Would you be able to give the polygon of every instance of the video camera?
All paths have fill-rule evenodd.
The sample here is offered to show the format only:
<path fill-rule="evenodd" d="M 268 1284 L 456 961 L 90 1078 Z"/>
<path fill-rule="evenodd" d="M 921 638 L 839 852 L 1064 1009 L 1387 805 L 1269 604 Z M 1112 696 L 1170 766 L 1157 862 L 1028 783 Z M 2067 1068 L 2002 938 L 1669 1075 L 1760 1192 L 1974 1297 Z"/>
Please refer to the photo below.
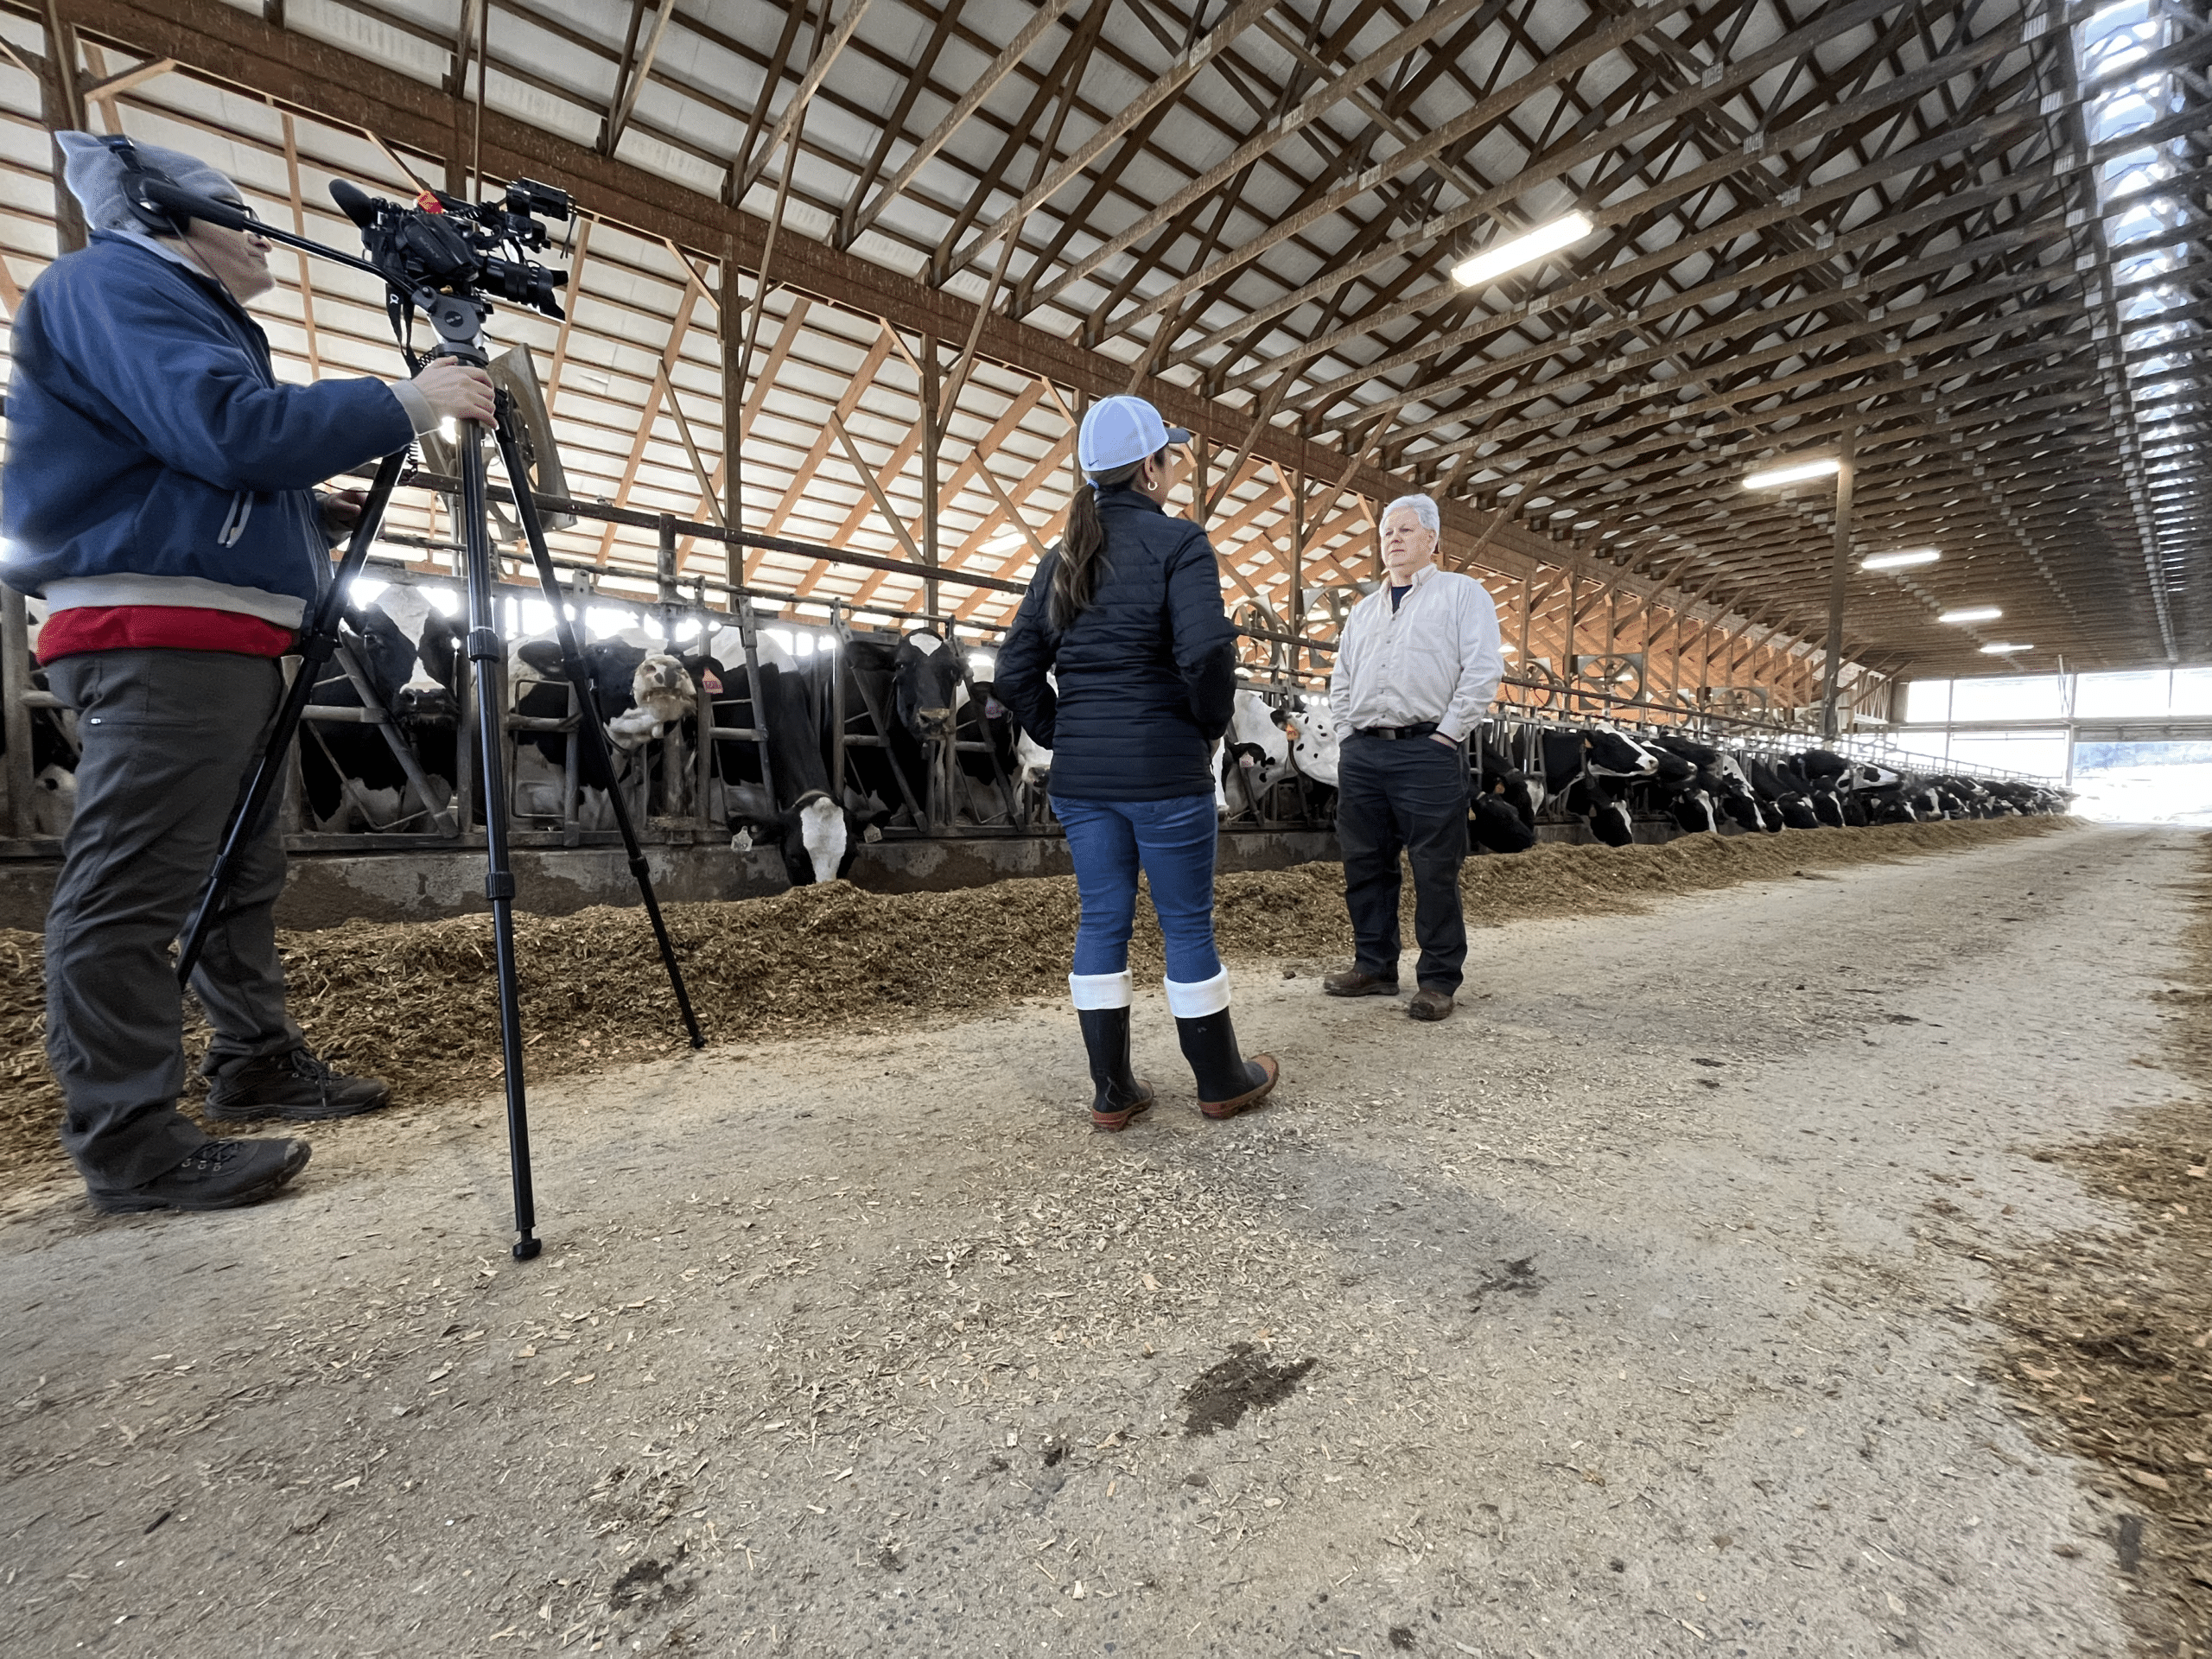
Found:
<path fill-rule="evenodd" d="M 563 190 L 521 179 L 509 184 L 500 202 L 476 204 L 426 189 L 407 207 L 376 197 L 344 181 L 333 181 L 330 194 L 361 232 L 368 261 L 404 292 L 486 293 L 558 320 L 565 315 L 555 291 L 569 281 L 567 272 L 546 268 L 527 256 L 550 245 L 550 235 L 538 216 L 565 224 L 573 217 L 573 200 Z"/>

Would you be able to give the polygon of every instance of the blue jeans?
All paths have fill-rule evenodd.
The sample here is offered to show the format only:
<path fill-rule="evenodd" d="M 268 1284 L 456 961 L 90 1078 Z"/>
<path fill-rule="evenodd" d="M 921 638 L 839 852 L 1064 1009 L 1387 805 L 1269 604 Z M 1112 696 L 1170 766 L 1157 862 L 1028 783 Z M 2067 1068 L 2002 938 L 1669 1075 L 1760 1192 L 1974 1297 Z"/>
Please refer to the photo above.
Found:
<path fill-rule="evenodd" d="M 1076 871 L 1081 910 L 1072 972 L 1084 976 L 1126 972 L 1140 867 L 1147 878 L 1165 944 L 1166 979 L 1190 984 L 1213 980 L 1222 970 L 1213 938 L 1213 874 L 1218 832 L 1214 796 L 1208 794 L 1153 801 L 1100 801 L 1053 797 L 1052 807 L 1065 830 Z"/>

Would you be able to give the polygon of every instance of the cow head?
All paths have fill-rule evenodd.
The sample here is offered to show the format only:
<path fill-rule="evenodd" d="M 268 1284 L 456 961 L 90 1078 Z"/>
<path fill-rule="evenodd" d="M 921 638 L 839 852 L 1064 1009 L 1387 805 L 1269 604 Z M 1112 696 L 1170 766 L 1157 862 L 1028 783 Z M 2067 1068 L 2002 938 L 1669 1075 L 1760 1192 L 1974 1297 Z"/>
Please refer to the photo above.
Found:
<path fill-rule="evenodd" d="M 903 637 L 893 660 L 896 718 L 919 740 L 950 740 L 953 734 L 957 705 L 957 690 L 969 677 L 967 666 L 944 638 L 925 630 Z"/>
<path fill-rule="evenodd" d="M 1764 830 L 1766 826 L 1762 810 L 1757 800 L 1746 791 L 1740 793 L 1731 792 L 1723 796 L 1719 803 L 1720 810 L 1742 829 L 1753 831 Z"/>
<path fill-rule="evenodd" d="M 1587 766 L 1592 771 L 1618 779 L 1649 779 L 1659 772 L 1658 756 L 1624 734 L 1603 728 L 1590 728 L 1582 733 Z"/>
<path fill-rule="evenodd" d="M 461 632 L 416 588 L 393 587 L 384 593 L 365 618 L 377 664 L 371 677 L 393 717 L 404 722 L 445 721 L 456 717 L 455 690 Z"/>
<path fill-rule="evenodd" d="M 1675 822 L 1680 829 L 1690 833 L 1717 832 L 1719 826 L 1713 798 L 1703 789 L 1691 789 L 1681 791 L 1675 797 L 1669 810 Z"/>
<path fill-rule="evenodd" d="M 683 718 L 692 709 L 696 696 L 694 683 L 681 660 L 663 652 L 646 655 L 632 671 L 632 695 L 638 708 L 652 715 L 657 724 L 667 724 Z"/>
<path fill-rule="evenodd" d="M 1625 804 L 1617 799 L 1602 800 L 1589 816 L 1587 822 L 1595 837 L 1610 847 L 1619 848 L 1630 844 L 1634 840 L 1632 823 Z"/>
<path fill-rule="evenodd" d="M 849 846 L 849 829 L 845 810 L 823 791 L 810 791 L 795 803 L 791 813 L 792 833 L 785 842 L 785 859 L 795 885 L 805 885 L 798 880 L 803 868 L 816 885 L 836 880 Z"/>
<path fill-rule="evenodd" d="M 1317 703 L 1304 709 L 1285 725 L 1286 734 L 1291 739 L 1290 761 L 1295 769 L 1308 779 L 1334 788 L 1339 781 L 1339 742 L 1332 715 L 1325 706 Z"/>
<path fill-rule="evenodd" d="M 1469 811 L 1471 836 L 1477 844 L 1494 853 L 1516 853 L 1533 846 L 1537 837 L 1533 825 L 1524 821 L 1505 798 L 1492 794 L 1478 794 L 1471 800 Z"/>

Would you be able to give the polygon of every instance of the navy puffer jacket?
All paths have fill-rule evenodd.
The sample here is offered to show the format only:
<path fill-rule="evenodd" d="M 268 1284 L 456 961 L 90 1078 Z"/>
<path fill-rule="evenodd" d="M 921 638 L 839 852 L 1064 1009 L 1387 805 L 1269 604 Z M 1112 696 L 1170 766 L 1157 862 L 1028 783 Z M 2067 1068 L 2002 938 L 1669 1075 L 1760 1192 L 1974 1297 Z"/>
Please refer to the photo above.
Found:
<path fill-rule="evenodd" d="M 1235 693 L 1235 633 L 1224 612 L 1216 555 L 1202 530 L 1187 520 L 1169 517 L 1147 497 L 1127 487 L 1101 491 L 1098 504 L 1106 537 L 1094 602 L 1061 634 L 1050 628 L 1049 598 L 1058 551 L 1042 562 L 1001 647 L 995 667 L 995 688 L 1032 738 L 1053 751 L 1050 792 L 1059 798 L 1154 801 L 1214 792 L 1210 750 L 1231 721 Z M 1058 694 L 1046 678 L 1049 670 L 1057 675 Z"/>

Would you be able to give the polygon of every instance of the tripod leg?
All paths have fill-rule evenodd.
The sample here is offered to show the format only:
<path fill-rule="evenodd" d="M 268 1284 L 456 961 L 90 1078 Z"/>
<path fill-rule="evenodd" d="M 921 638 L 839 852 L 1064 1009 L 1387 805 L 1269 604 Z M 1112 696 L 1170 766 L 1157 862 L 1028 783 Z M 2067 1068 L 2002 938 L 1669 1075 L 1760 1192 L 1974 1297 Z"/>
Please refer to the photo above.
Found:
<path fill-rule="evenodd" d="M 500 704 L 502 654 L 497 627 L 481 434 L 476 423 L 463 423 L 461 438 L 462 493 L 461 514 L 468 610 L 467 645 L 476 701 L 486 850 L 486 893 L 492 910 L 517 1239 L 512 1251 L 517 1261 L 533 1259 L 543 1247 L 534 1236 L 535 1218 L 512 916 L 515 889 L 508 845 L 508 803 L 504 785 L 505 715 Z"/>
<path fill-rule="evenodd" d="M 357 522 L 344 560 L 319 598 L 301 640 L 302 664 L 280 705 L 258 761 L 245 781 L 225 831 L 220 850 L 181 941 L 176 968 L 179 984 L 188 984 L 245 850 L 262 823 L 309 696 L 336 647 L 346 589 L 359 573 L 378 529 L 408 452 L 403 448 L 381 461 Z"/>
<path fill-rule="evenodd" d="M 565 596 L 560 587 L 535 500 L 531 493 L 528 470 L 513 433 L 510 403 L 501 393 L 497 436 L 503 462 L 544 595 L 550 607 L 565 673 L 575 691 L 580 719 L 571 744 L 582 741 L 587 755 L 609 781 L 608 801 L 676 998 L 690 1046 L 702 1049 L 706 1042 L 689 996 L 651 880 L 649 866 L 613 770 L 612 753 L 574 626 L 564 611 Z"/>

